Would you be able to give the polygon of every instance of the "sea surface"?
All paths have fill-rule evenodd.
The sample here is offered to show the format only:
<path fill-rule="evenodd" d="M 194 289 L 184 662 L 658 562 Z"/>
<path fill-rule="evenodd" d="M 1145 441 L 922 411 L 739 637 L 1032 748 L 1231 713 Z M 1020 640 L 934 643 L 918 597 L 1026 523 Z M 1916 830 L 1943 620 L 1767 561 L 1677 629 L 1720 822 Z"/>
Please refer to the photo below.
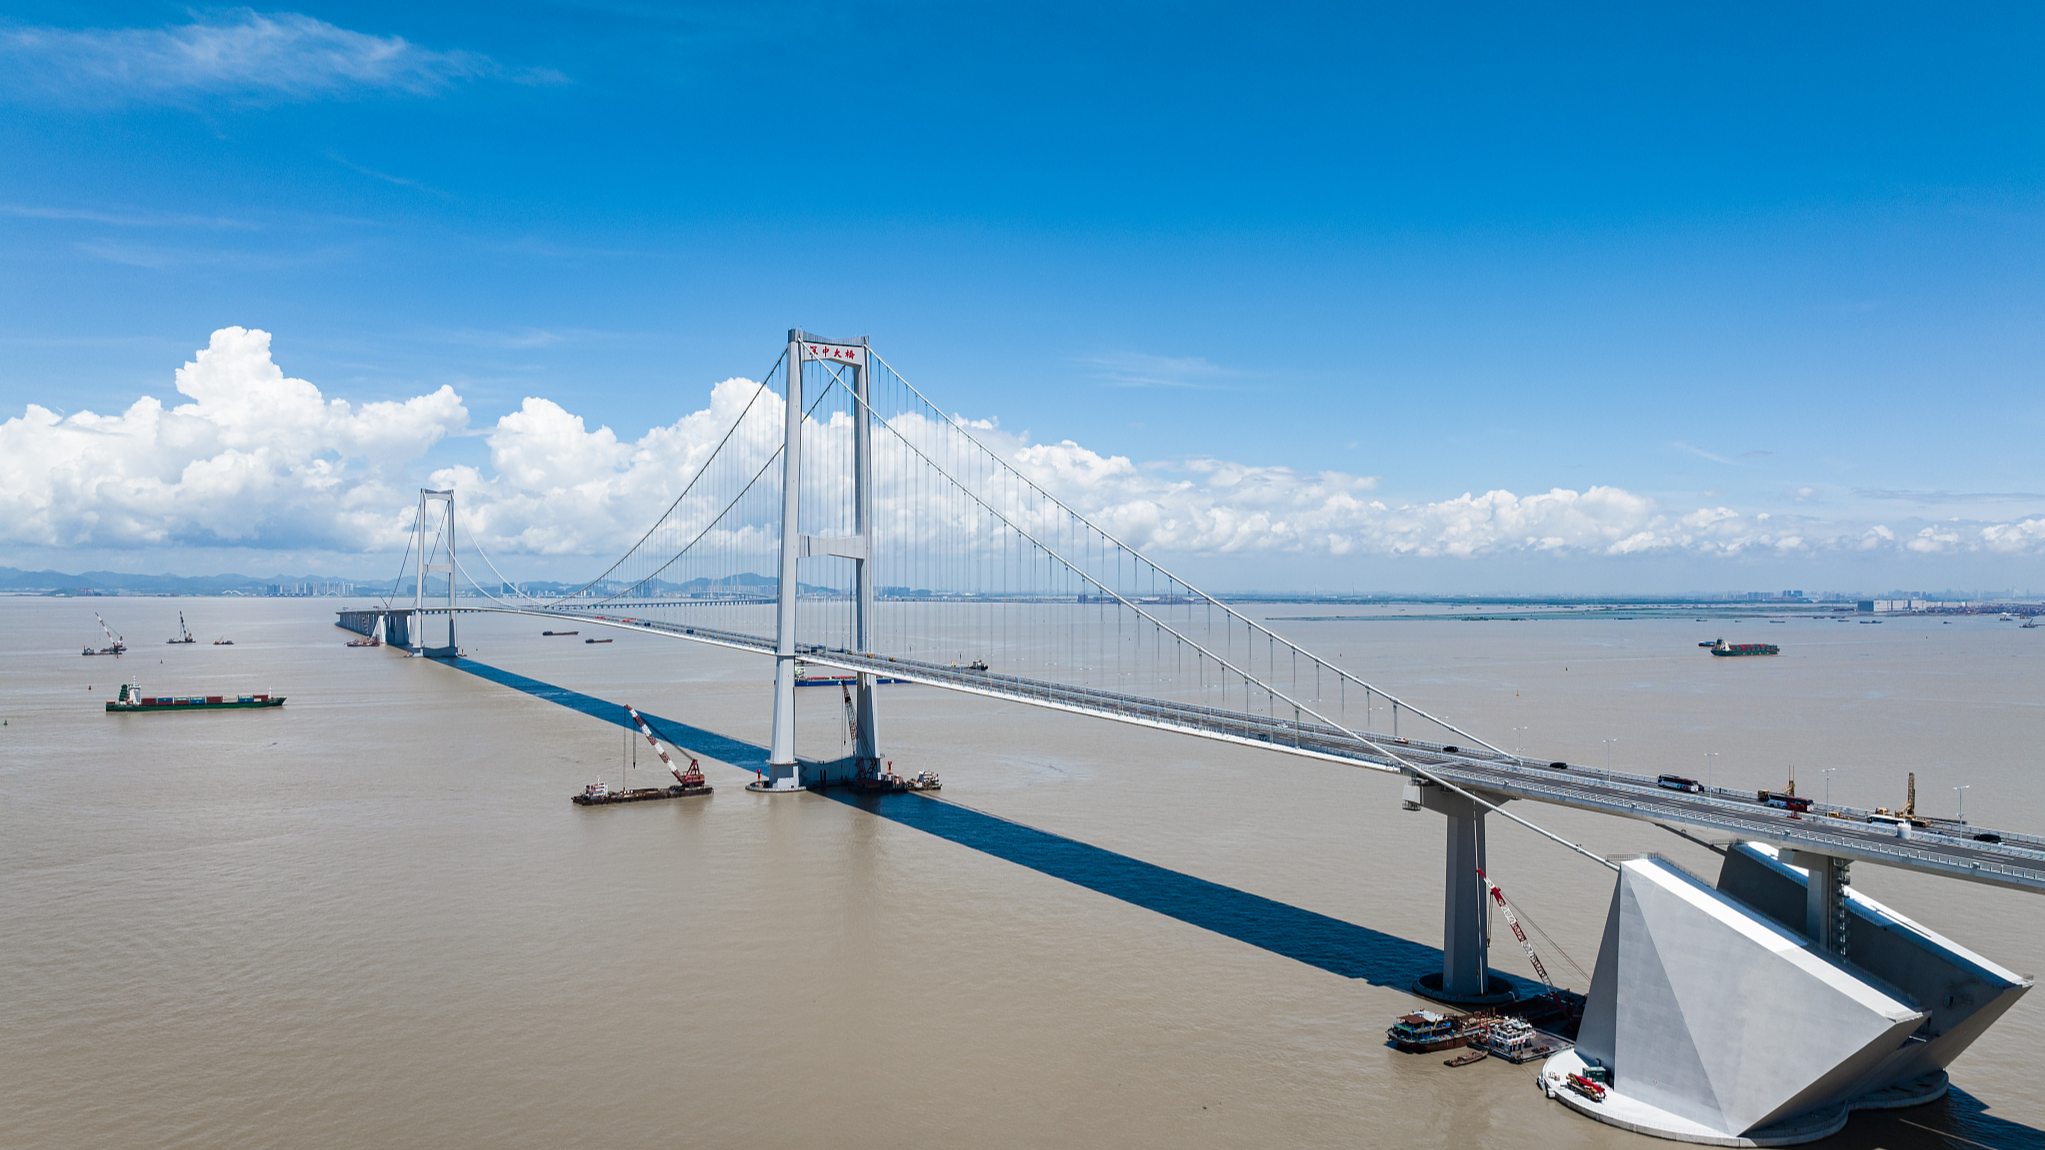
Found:
<path fill-rule="evenodd" d="M 748 794 L 768 733 L 768 664 L 756 656 L 619 632 L 608 646 L 543 636 L 535 618 L 464 618 L 458 665 L 344 647 L 333 600 L 0 598 L 0 1147 L 111 1148 L 1007 1147 L 1668 1146 L 1586 1121 L 1541 1097 L 1529 1067 L 1492 1060 L 1457 1070 L 1385 1047 L 1384 1026 L 1417 1003 L 1402 988 L 1439 962 L 1444 830 L 1436 815 L 1401 812 L 1396 778 L 911 686 L 882 687 L 881 740 L 897 772 L 941 771 L 942 798 Z M 1679 618 L 1416 620 L 1313 606 L 1259 605 L 1283 633 L 1507 746 L 1555 759 L 1778 788 L 1795 768 L 1799 792 L 1864 806 L 1901 804 L 1906 772 L 1916 771 L 1920 810 L 2035 832 L 2045 827 L 2045 633 L 1988 618 L 1704 623 Z M 1925 1108 L 1855 1116 L 1833 1147 L 2045 1146 L 2045 997 L 2033 993 L 1952 1066 L 1953 1095 Z M 1493 876 L 1537 924 L 1548 970 L 1583 990 L 1611 892 L 1610 872 L 1500 819 L 1490 820 Z M 2045 898 L 1859 864 L 1856 886 L 2014 970 L 2045 970 Z M 700 757 L 717 793 L 705 799 L 583 809 L 567 801 L 588 782 L 659 785 L 652 757 L 617 725 L 627 702 Z M 1658 852 L 1710 878 L 1714 856 L 1650 825 L 1520 803 L 1514 811 L 1606 855 Z M 129 676 L 150 693 L 284 693 L 282 710 L 122 717 L 100 707 Z M 848 754 L 837 691 L 799 692 L 805 757 Z M 133 643 L 122 658 L 81 658 L 97 608 Z M 1718 637 L 1780 643 L 1776 659 L 1713 659 L 1694 644 Z M 1493 966 L 1526 977 L 1527 961 L 1498 923 Z M 202 642 L 168 647 L 182 609 Z"/>

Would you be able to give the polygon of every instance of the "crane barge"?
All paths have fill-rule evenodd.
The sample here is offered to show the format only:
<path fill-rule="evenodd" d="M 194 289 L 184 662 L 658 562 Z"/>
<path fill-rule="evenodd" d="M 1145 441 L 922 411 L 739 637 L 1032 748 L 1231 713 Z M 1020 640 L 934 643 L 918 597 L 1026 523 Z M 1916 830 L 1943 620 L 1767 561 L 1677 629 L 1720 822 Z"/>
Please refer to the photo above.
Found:
<path fill-rule="evenodd" d="M 677 781 L 666 788 L 655 787 L 611 790 L 600 779 L 586 787 L 582 793 L 570 797 L 575 804 L 586 806 L 690 797 L 712 794 L 714 788 L 706 782 L 697 759 L 692 755 L 689 768 L 685 771 L 678 769 L 671 760 L 665 748 L 636 709 L 629 705 L 624 708 L 637 728 L 652 746 L 663 764 Z"/>

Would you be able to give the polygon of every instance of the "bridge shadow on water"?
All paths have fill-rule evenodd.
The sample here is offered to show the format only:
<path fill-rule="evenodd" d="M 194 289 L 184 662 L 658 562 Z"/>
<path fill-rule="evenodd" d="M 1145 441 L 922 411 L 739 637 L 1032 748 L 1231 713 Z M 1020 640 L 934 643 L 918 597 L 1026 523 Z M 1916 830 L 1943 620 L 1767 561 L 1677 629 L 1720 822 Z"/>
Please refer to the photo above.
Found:
<path fill-rule="evenodd" d="M 1421 973 L 1441 969 L 1442 953 L 1439 949 L 1176 871 L 1053 833 L 921 794 L 864 795 L 835 788 L 822 792 L 828 798 L 914 829 L 1341 976 L 1404 989 Z M 459 670 L 619 726 L 632 726 L 622 705 L 467 659 L 449 663 Z M 765 768 L 767 749 L 641 711 L 651 728 L 666 741 L 746 770 Z"/>
<path fill-rule="evenodd" d="M 878 796 L 829 789 L 825 797 L 900 824 L 1346 978 L 1405 990 L 1417 974 L 1441 969 L 1441 950 L 1186 874 L 947 801 L 912 793 Z M 1851 1150 L 1959 1146 L 2045 1150 L 2045 1131 L 1989 1113 L 1988 1104 L 1956 1087 L 1938 1102 L 1905 1110 L 1856 1113 L 1846 1128 L 1824 1143 Z M 621 705 L 470 660 L 449 664 L 479 677 L 623 727 L 632 726 Z M 768 750 L 706 730 L 642 712 L 650 727 L 666 741 L 746 770 L 764 769 Z M 1524 994 L 1539 992 L 1531 981 L 1512 979 Z"/>

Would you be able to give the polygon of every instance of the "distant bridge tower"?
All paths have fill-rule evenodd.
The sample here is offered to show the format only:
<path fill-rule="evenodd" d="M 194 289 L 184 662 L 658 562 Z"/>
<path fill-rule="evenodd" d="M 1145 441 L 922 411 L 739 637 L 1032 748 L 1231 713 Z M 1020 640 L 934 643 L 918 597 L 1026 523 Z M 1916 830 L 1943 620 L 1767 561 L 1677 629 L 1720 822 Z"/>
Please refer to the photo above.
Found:
<path fill-rule="evenodd" d="M 456 641 L 454 609 L 456 605 L 454 491 L 421 489 L 415 529 L 418 561 L 415 583 L 415 606 L 409 635 L 411 654 L 431 657 L 458 658 L 460 654 Z M 447 574 L 447 645 L 438 648 L 425 646 L 423 616 L 426 575 L 437 572 Z M 427 538 L 427 506 L 433 502 L 444 502 L 446 506 L 441 532 L 446 563 L 431 563 L 432 554 L 442 550 Z"/>
<path fill-rule="evenodd" d="M 795 718 L 797 606 L 800 558 L 834 556 L 854 560 L 853 647 L 861 652 L 871 650 L 871 622 L 876 589 L 873 565 L 873 456 L 869 402 L 869 339 L 829 340 L 792 328 L 787 355 L 783 504 L 777 599 L 777 636 L 772 733 L 767 778 L 753 789 L 795 792 L 805 784 L 795 751 Z M 853 534 L 829 537 L 801 534 L 799 517 L 802 476 L 801 432 L 804 415 L 803 366 L 814 361 L 850 368 L 854 400 L 852 458 Z M 855 694 L 856 738 L 853 760 L 854 778 L 879 774 L 874 673 L 858 672 Z"/>

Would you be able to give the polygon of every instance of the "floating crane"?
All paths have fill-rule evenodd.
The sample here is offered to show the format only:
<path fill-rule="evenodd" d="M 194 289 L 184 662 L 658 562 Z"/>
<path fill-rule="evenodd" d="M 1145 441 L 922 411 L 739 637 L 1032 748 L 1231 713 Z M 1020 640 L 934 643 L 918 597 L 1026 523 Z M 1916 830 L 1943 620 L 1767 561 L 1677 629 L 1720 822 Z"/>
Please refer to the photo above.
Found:
<path fill-rule="evenodd" d="M 101 655 L 120 655 L 127 649 L 122 638 L 114 632 L 99 613 L 95 612 L 95 617 L 110 643 L 107 647 L 96 649 L 86 646 L 81 653 L 86 656 Z"/>
<path fill-rule="evenodd" d="M 189 629 L 180 610 L 179 615 L 180 630 L 182 637 L 165 641 L 172 645 L 195 644 L 196 640 Z"/>
<path fill-rule="evenodd" d="M 636 709 L 628 705 L 625 710 L 676 780 L 675 784 L 662 788 L 657 787 L 611 790 L 600 780 L 587 786 L 581 794 L 571 795 L 571 801 L 580 806 L 599 805 L 708 795 L 714 789 L 706 782 L 694 755 L 686 772 L 676 768 L 665 748 Z"/>

